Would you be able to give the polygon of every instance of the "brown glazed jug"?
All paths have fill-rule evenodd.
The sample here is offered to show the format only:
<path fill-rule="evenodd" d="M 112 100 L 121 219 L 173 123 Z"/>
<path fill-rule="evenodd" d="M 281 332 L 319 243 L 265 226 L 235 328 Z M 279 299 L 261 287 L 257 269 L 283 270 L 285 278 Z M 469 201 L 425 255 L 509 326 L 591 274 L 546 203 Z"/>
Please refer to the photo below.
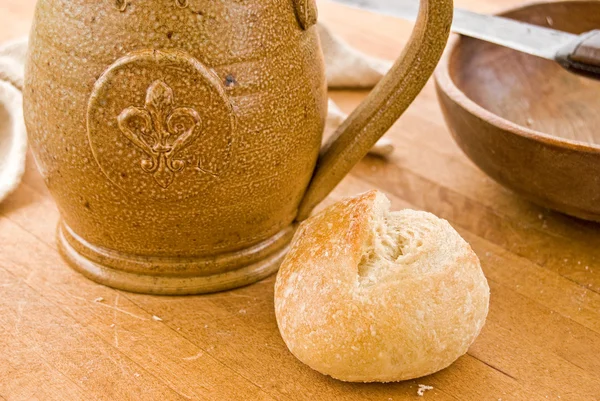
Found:
<path fill-rule="evenodd" d="M 323 59 L 316 27 L 317 13 L 315 0 L 38 0 L 30 40 L 24 96 L 25 118 L 37 165 L 63 217 L 56 232 L 61 253 L 73 268 L 99 283 L 130 291 L 157 294 L 192 294 L 229 289 L 262 279 L 277 270 L 296 226 L 325 197 L 408 107 L 431 75 L 445 46 L 452 19 L 452 0 L 422 0 L 419 17 L 408 44 L 390 72 L 324 146 L 320 147 L 328 103 Z"/>

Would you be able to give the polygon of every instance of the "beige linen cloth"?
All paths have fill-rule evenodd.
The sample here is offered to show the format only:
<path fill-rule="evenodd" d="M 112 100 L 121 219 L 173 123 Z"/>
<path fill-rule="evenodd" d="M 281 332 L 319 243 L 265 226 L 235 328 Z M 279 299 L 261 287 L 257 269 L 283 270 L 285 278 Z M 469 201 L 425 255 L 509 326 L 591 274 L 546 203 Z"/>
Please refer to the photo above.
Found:
<path fill-rule="evenodd" d="M 23 120 L 22 101 L 21 91 L 23 86 L 24 65 L 28 42 L 26 38 L 22 38 L 0 45 L 0 202 L 19 186 L 24 170 L 27 147 L 27 135 Z M 372 88 L 391 67 L 390 62 L 373 58 L 356 50 L 331 33 L 327 27 L 319 23 L 318 28 L 325 58 L 327 82 L 330 88 Z M 339 126 L 347 116 L 330 99 L 326 130 L 330 132 Z M 370 153 L 387 157 L 393 150 L 393 144 L 384 138 L 375 145 Z"/>

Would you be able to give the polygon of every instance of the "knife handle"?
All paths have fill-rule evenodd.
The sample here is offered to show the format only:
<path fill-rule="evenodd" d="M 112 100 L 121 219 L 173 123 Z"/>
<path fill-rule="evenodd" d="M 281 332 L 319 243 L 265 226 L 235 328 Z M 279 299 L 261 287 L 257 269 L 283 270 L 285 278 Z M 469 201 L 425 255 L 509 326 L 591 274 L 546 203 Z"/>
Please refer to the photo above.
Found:
<path fill-rule="evenodd" d="M 559 50 L 556 57 L 556 61 L 563 67 L 571 72 L 590 77 L 600 79 L 600 30 L 592 30 L 578 36 L 576 40 Z"/>

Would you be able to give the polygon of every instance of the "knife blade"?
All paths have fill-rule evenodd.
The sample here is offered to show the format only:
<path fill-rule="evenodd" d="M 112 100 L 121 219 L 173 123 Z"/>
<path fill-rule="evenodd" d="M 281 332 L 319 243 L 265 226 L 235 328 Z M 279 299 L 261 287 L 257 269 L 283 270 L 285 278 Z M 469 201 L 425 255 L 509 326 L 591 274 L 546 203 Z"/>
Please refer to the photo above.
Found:
<path fill-rule="evenodd" d="M 493 43 L 532 55 L 559 62 L 565 68 L 573 72 L 598 78 L 600 74 L 600 30 L 591 31 L 582 35 L 578 35 L 497 16 L 480 14 L 455 7 L 451 30 L 456 33 Z M 393 16 L 412 21 L 416 19 L 420 2 L 412 0 L 332 0 L 335 2 L 376 13 Z"/>

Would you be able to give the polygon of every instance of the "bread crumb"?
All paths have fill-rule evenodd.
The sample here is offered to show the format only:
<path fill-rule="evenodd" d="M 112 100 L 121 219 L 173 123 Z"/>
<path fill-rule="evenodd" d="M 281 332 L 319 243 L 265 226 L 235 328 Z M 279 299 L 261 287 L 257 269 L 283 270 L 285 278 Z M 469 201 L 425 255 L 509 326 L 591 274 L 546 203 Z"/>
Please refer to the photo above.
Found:
<path fill-rule="evenodd" d="M 204 327 L 205 329 L 209 327 L 208 324 L 205 324 Z"/>
<path fill-rule="evenodd" d="M 528 117 L 526 121 L 528 126 L 532 126 L 534 122 L 534 120 L 530 117 Z"/>
<path fill-rule="evenodd" d="M 551 27 L 555 24 L 554 23 L 553 19 L 549 16 L 547 16 L 546 19 L 547 22 L 550 27 Z"/>
<path fill-rule="evenodd" d="M 114 322 L 113 324 L 110 325 L 111 328 L 114 328 L 115 326 Z"/>
<path fill-rule="evenodd" d="M 589 266 L 586 265 L 585 268 L 585 270 L 589 270 Z"/>
<path fill-rule="evenodd" d="M 241 309 L 237 312 L 240 314 L 246 314 L 246 310 L 245 309 Z"/>
<path fill-rule="evenodd" d="M 425 391 L 433 390 L 434 389 L 433 387 L 428 385 L 418 384 L 418 386 L 417 395 L 422 397 L 423 396 L 424 396 Z"/>
<path fill-rule="evenodd" d="M 103 302 L 104 300 L 104 298 L 103 297 L 99 297 L 95 299 L 94 298 L 94 302 Z"/>
<path fill-rule="evenodd" d="M 163 319 L 155 315 L 153 315 L 152 318 L 154 321 L 162 321 Z"/>
<path fill-rule="evenodd" d="M 138 373 L 134 373 L 135 378 L 136 377 L 140 377 L 140 374 Z"/>
<path fill-rule="evenodd" d="M 542 213 L 538 214 L 538 219 L 542 220 L 543 219 L 543 215 L 541 214 Z"/>

